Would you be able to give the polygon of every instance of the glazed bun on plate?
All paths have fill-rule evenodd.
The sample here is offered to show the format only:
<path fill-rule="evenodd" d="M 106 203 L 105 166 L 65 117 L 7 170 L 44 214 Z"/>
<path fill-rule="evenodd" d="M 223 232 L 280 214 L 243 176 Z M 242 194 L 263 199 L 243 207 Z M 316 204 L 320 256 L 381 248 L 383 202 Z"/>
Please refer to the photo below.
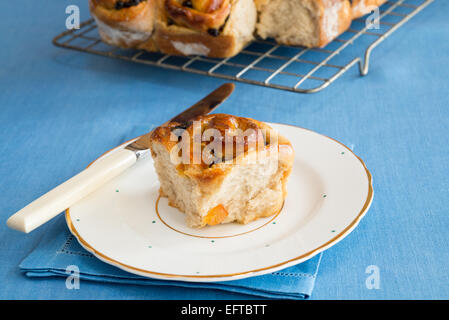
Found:
<path fill-rule="evenodd" d="M 233 222 L 244 224 L 259 218 L 274 215 L 280 211 L 287 193 L 286 184 L 293 165 L 294 152 L 289 141 L 280 135 L 265 123 L 251 119 L 224 114 L 214 114 L 199 117 L 187 123 L 172 122 L 153 131 L 150 144 L 155 167 L 160 184 L 160 195 L 168 198 L 169 204 L 185 213 L 187 224 L 192 227 L 201 227 Z"/>

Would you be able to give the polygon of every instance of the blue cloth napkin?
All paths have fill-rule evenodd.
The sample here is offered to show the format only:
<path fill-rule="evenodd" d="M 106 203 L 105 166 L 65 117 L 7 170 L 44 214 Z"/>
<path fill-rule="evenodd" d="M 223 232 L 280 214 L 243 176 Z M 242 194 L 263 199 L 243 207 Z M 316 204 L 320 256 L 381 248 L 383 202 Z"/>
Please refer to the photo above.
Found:
<path fill-rule="evenodd" d="M 74 236 L 68 230 L 63 216 L 61 215 L 51 225 L 47 227 L 47 231 L 38 245 L 21 263 L 19 267 L 28 277 L 45 277 L 56 276 L 67 277 L 71 274 L 66 271 L 68 266 L 76 265 L 80 272 L 80 280 L 87 280 L 114 283 L 148 285 L 180 286 L 184 287 L 217 289 L 269 298 L 294 299 L 306 299 L 311 295 L 317 275 L 322 253 L 307 261 L 292 267 L 266 275 L 231 281 L 210 283 L 195 283 L 179 281 L 170 281 L 151 279 L 129 273 L 101 261 L 81 247 Z M 123 138 L 122 142 L 147 132 L 148 126 L 136 126 L 130 135 Z"/>

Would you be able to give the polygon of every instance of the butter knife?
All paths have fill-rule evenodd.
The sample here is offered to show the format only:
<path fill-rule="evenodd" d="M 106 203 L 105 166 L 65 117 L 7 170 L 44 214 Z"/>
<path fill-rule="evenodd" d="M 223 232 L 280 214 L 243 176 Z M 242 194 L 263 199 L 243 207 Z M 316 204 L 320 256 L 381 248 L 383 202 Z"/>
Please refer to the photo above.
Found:
<path fill-rule="evenodd" d="M 96 161 L 90 166 L 81 172 L 45 194 L 14 214 L 7 221 L 7 225 L 11 228 L 26 233 L 30 232 L 53 218 L 63 211 L 71 206 L 132 166 L 140 159 L 145 158 L 150 153 L 149 146 L 151 131 L 136 140 L 122 149 L 116 151 Z M 192 106 L 163 124 L 166 124 L 172 121 L 185 122 L 198 116 L 207 114 L 211 112 L 216 108 L 231 94 L 234 89 L 234 84 L 230 83 L 226 83 L 218 88 L 201 100 Z"/>

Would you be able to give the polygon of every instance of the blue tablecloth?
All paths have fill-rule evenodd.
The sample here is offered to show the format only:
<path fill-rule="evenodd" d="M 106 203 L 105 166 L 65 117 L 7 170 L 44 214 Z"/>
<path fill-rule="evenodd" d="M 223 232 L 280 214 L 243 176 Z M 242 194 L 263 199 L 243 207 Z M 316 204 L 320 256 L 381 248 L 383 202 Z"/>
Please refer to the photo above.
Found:
<path fill-rule="evenodd" d="M 350 146 L 364 159 L 374 178 L 375 199 L 369 212 L 352 234 L 324 253 L 312 299 L 366 299 L 419 298 L 430 299 L 449 298 L 448 201 L 449 55 L 449 22 L 446 15 L 449 10 L 449 1 L 437 0 L 373 51 L 369 76 L 361 78 L 355 69 L 351 70 L 321 93 L 306 95 L 241 84 L 219 111 L 275 122 L 283 122 L 302 126 L 330 136 Z M 66 5 L 75 3 L 81 7 L 81 20 L 88 18 L 86 0 L 40 1 L 23 0 L 3 3 L 0 18 L 2 48 L 0 52 L 0 186 L 0 215 L 4 223 L 8 216 L 48 190 L 81 170 L 101 153 L 111 148 L 134 127 L 162 122 L 225 81 L 207 77 L 127 63 L 58 48 L 51 45 L 52 37 L 65 28 Z M 99 283 L 84 280 L 79 290 L 66 290 L 65 281 L 58 278 L 29 279 L 19 271 L 18 265 L 31 252 L 49 228 L 43 227 L 26 236 L 8 229 L 3 222 L 0 226 L 0 298 L 30 299 L 99 299 L 246 298 L 250 296 L 215 290 Z M 372 269 L 379 272 L 380 289 L 369 289 Z"/>

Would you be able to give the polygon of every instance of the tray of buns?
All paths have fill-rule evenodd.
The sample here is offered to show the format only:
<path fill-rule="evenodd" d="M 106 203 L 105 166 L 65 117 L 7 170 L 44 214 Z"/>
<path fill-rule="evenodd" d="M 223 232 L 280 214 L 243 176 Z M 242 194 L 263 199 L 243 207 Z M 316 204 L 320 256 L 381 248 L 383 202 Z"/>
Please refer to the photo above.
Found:
<path fill-rule="evenodd" d="M 371 51 L 410 19 L 434 0 L 221 0 L 88 0 L 92 18 L 80 24 L 80 28 L 65 31 L 54 38 L 52 43 L 56 46 L 128 61 L 268 87 L 303 93 L 311 93 L 323 90 L 353 66 L 358 65 L 360 76 L 368 74 Z"/>

